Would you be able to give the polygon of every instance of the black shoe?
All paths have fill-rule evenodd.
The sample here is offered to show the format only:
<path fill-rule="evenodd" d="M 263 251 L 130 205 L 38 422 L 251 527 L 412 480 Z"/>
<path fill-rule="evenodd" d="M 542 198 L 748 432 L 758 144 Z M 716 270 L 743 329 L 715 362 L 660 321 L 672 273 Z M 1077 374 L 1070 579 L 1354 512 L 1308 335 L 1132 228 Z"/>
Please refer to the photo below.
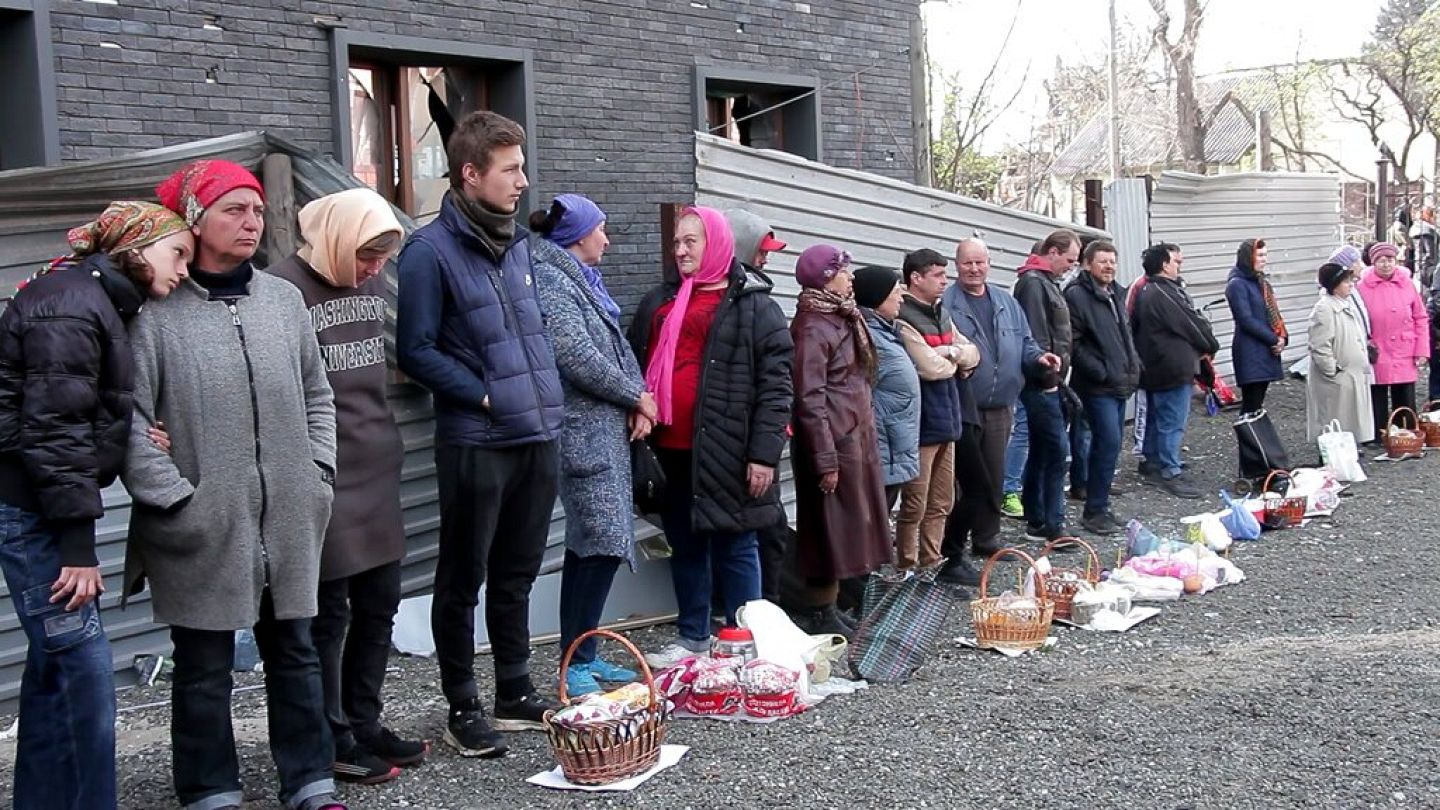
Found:
<path fill-rule="evenodd" d="M 1122 531 L 1122 527 L 1110 513 L 1101 513 L 1082 517 L 1081 523 L 1082 527 L 1093 534 L 1104 537 L 1116 535 Z"/>
<path fill-rule="evenodd" d="M 978 587 L 980 580 L 980 575 L 962 555 L 947 563 L 936 576 L 936 581 L 947 584 L 971 587 Z"/>
<path fill-rule="evenodd" d="M 1204 497 L 1204 492 L 1187 480 L 1184 476 L 1180 475 L 1163 481 L 1161 485 L 1168 493 L 1175 497 L 1188 500 L 1197 500 Z"/>
<path fill-rule="evenodd" d="M 835 607 L 831 605 L 826 607 L 809 609 L 799 614 L 797 623 L 800 628 L 809 635 L 840 635 L 848 641 L 852 639 L 854 631 L 848 624 L 843 621 Z"/>
<path fill-rule="evenodd" d="M 478 699 L 473 698 L 461 704 L 452 705 L 443 739 L 465 757 L 496 758 L 504 756 L 509 750 L 501 735 L 492 728 Z"/>
<path fill-rule="evenodd" d="M 1072 486 L 1067 493 L 1070 500 L 1082 502 L 1087 501 L 1088 492 L 1086 488 L 1077 488 Z"/>
<path fill-rule="evenodd" d="M 996 542 L 984 543 L 976 543 L 972 541 L 972 545 L 971 554 L 978 558 L 987 559 L 1004 548 L 1004 546 Z"/>
<path fill-rule="evenodd" d="M 398 777 L 401 773 L 400 769 L 370 751 L 360 744 L 355 744 L 345 751 L 337 753 L 333 766 L 334 779 L 344 782 L 365 785 L 375 785 L 390 781 Z"/>
<path fill-rule="evenodd" d="M 533 690 L 527 694 L 513 700 L 502 700 L 497 697 L 494 708 L 494 727 L 497 731 L 510 732 L 544 730 L 543 718 L 547 711 L 557 711 L 562 708 L 558 703 L 543 697 Z"/>
<path fill-rule="evenodd" d="M 403 739 L 387 728 L 381 727 L 377 733 L 362 737 L 357 736 L 364 747 L 380 758 L 402 768 L 418 765 L 424 761 L 430 749 L 429 742 Z"/>
<path fill-rule="evenodd" d="M 1028 540 L 1039 542 L 1047 542 L 1061 535 L 1060 534 L 1045 527 L 1032 524 L 1027 524 L 1025 536 Z"/>

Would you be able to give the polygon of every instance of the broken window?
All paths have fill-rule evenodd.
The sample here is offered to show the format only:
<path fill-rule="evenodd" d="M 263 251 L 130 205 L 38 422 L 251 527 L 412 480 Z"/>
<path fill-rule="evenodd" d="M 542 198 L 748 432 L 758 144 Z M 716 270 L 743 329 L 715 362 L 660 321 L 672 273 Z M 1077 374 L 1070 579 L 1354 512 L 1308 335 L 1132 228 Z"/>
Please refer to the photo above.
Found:
<path fill-rule="evenodd" d="M 786 151 L 814 160 L 820 158 L 819 109 L 816 89 L 813 80 L 777 77 L 773 81 L 761 76 L 719 73 L 701 68 L 699 82 L 703 92 L 704 130 L 710 133 L 749 147 Z"/>

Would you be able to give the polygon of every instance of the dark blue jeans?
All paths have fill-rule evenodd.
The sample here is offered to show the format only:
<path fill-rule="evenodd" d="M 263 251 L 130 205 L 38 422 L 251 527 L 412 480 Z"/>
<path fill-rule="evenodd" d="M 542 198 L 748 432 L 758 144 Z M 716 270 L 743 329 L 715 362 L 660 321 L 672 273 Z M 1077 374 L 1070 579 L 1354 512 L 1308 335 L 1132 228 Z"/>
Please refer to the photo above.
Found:
<path fill-rule="evenodd" d="M 1064 530 L 1065 521 L 1064 482 L 1065 476 L 1065 461 L 1068 437 L 1058 391 L 1046 392 L 1028 386 L 1021 392 L 1021 400 L 1025 406 L 1029 430 L 1029 455 L 1025 467 L 1022 491 L 1022 501 L 1027 521 L 1031 527 L 1054 536 Z"/>
<path fill-rule="evenodd" d="M 562 655 L 579 636 L 598 627 L 618 567 L 622 561 L 619 557 L 600 555 L 582 557 L 567 549 L 564 559 L 560 592 L 560 651 Z M 588 664 L 595 659 L 599 639 L 591 637 L 579 646 L 572 658 L 573 664 Z"/>
<path fill-rule="evenodd" d="M 660 517 L 672 553 L 670 564 L 677 605 L 677 627 L 680 644 L 698 652 L 708 649 L 710 636 L 710 611 L 712 588 L 719 587 L 729 624 L 734 625 L 736 611 L 747 602 L 761 598 L 761 583 L 757 532 L 707 533 L 694 531 L 692 519 L 691 453 L 662 450 L 656 452 L 667 477 L 666 508 Z"/>
<path fill-rule="evenodd" d="M 171 627 L 174 667 L 171 706 L 172 771 L 177 795 L 187 810 L 207 810 L 241 804 L 243 795 L 231 718 L 233 644 L 234 632 Z M 333 737 L 326 715 L 319 657 L 311 637 L 311 619 L 276 620 L 268 589 L 262 597 L 259 621 L 253 630 L 263 660 L 270 749 L 280 781 L 279 797 L 288 809 L 313 796 L 333 793 Z"/>
<path fill-rule="evenodd" d="M 59 546 L 43 517 L 0 502 L 0 564 L 21 626 L 29 641 L 19 697 L 20 720 L 15 767 L 13 807 L 17 810 L 89 810 L 109 810 L 117 805 L 115 759 L 115 703 L 111 651 L 95 601 L 75 611 L 66 611 L 64 602 L 51 604 L 51 587 L 60 574 Z"/>
<path fill-rule="evenodd" d="M 1087 495 L 1084 512 L 1086 516 L 1096 516 L 1109 513 L 1111 489 L 1122 442 L 1126 399 L 1106 396 L 1087 396 L 1082 398 L 1083 405 L 1089 424 L 1089 441 L 1087 467 Z"/>
<path fill-rule="evenodd" d="M 1143 445 L 1143 451 L 1146 461 L 1165 479 L 1175 478 L 1182 472 L 1180 455 L 1190 409 L 1191 386 L 1187 384 L 1176 388 L 1145 392 L 1147 403 L 1146 428 Z"/>
<path fill-rule="evenodd" d="M 1088 418 L 1082 419 L 1076 415 L 1071 418 L 1068 432 L 1069 444 L 1069 486 L 1073 489 L 1086 490 L 1089 479 L 1089 456 L 1092 438 Z"/>

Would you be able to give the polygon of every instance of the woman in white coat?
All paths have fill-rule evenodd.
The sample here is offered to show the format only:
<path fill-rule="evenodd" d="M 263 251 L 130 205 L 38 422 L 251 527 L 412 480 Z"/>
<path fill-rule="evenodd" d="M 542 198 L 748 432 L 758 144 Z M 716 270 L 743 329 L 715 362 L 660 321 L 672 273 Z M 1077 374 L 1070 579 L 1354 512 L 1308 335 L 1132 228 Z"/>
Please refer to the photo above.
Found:
<path fill-rule="evenodd" d="M 1354 292 L 1355 279 L 1349 268 L 1335 263 L 1326 263 L 1318 270 L 1318 281 L 1325 291 L 1313 307 L 1309 319 L 1309 345 L 1310 371 L 1307 377 L 1307 435 L 1313 442 L 1332 420 L 1337 420 L 1343 429 L 1353 434 L 1357 444 L 1373 440 L 1374 434 L 1368 373 L 1370 365 L 1367 349 L 1367 329 L 1355 309 L 1346 302 Z"/>

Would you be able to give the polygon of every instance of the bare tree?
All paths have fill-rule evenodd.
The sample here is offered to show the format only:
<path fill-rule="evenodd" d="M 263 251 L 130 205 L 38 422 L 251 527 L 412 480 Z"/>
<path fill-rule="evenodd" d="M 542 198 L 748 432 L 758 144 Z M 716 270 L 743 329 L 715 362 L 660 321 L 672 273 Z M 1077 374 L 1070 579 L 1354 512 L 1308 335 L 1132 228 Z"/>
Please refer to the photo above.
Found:
<path fill-rule="evenodd" d="M 1156 25 L 1152 32 L 1152 39 L 1174 72 L 1176 130 L 1185 170 L 1202 174 L 1206 168 L 1205 147 L 1207 122 L 1203 118 L 1197 93 L 1195 67 L 1196 48 L 1205 10 L 1200 0 L 1183 0 L 1183 22 L 1178 35 L 1172 40 L 1170 36 L 1171 17 L 1166 0 L 1150 0 L 1150 4 L 1157 17 Z"/>
<path fill-rule="evenodd" d="M 982 198 L 991 197 L 1003 167 L 1000 158 L 982 154 L 979 147 L 982 140 L 998 120 L 1014 106 L 1023 90 L 1029 70 L 1029 63 L 1009 97 L 995 98 L 995 86 L 1000 73 L 1001 62 L 1019 21 L 1022 2 L 1017 2 L 1004 38 L 994 60 L 976 86 L 967 87 L 961 70 L 946 72 L 932 71 L 943 91 L 941 120 L 938 133 L 932 139 L 931 148 L 935 186 L 940 189 Z"/>

